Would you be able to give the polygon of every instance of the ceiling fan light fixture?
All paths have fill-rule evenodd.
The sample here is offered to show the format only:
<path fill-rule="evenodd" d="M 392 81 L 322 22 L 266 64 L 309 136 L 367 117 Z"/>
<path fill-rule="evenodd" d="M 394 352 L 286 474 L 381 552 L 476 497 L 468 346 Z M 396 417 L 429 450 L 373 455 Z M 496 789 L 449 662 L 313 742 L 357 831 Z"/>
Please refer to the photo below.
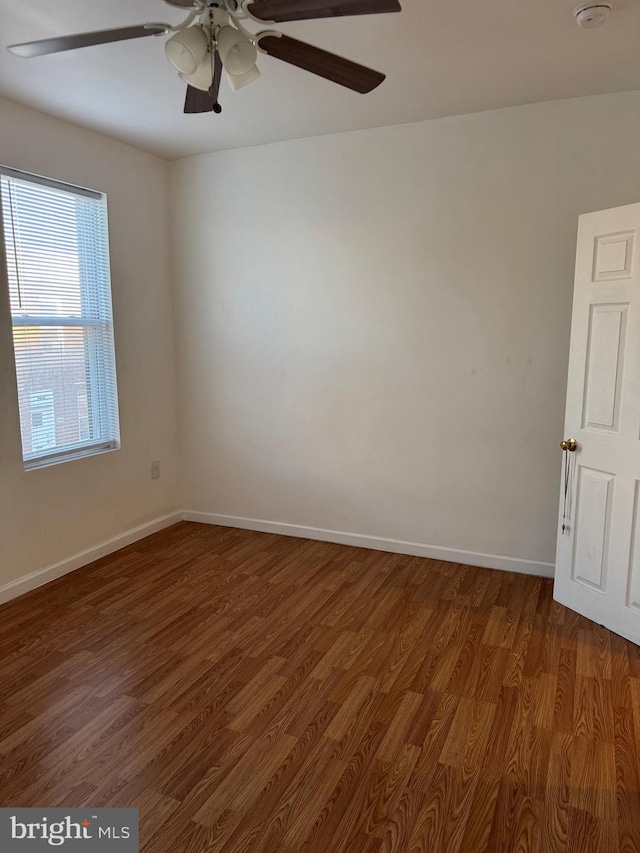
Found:
<path fill-rule="evenodd" d="M 190 86 L 203 91 L 208 91 L 212 84 L 213 80 L 213 71 L 211 57 L 208 52 L 194 73 L 189 75 L 180 72 L 179 77 Z"/>
<path fill-rule="evenodd" d="M 262 75 L 256 64 L 245 73 L 240 75 L 232 74 L 228 71 L 225 71 L 226 77 L 230 87 L 234 92 L 248 85 L 256 80 Z"/>
<path fill-rule="evenodd" d="M 251 72 L 255 67 L 257 56 L 257 49 L 247 36 L 231 26 L 225 26 L 220 28 L 217 35 L 217 47 L 225 69 L 230 75 L 242 76 Z"/>
<path fill-rule="evenodd" d="M 178 31 L 164 44 L 167 57 L 176 70 L 182 74 L 191 75 L 196 73 L 207 53 L 208 47 L 208 38 L 202 27 L 195 25 Z"/>

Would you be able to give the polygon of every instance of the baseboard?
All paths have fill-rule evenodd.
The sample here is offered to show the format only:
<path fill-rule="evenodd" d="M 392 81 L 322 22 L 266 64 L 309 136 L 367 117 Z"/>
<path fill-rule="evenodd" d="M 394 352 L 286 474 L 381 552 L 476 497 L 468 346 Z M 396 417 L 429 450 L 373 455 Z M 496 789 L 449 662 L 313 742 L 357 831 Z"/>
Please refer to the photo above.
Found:
<path fill-rule="evenodd" d="M 178 510 L 131 529 L 90 548 L 40 570 L 35 571 L 25 576 L 0 587 L 0 604 L 10 600 L 127 546 L 154 533 L 183 520 L 183 512 Z"/>
<path fill-rule="evenodd" d="M 70 557 L 4 585 L 0 587 L 0 604 L 8 601 L 116 551 L 182 520 L 329 542 L 393 553 L 409 555 L 552 578 L 554 574 L 554 565 L 550 563 L 481 553 L 366 535 L 242 517 L 192 511 L 177 510 L 140 525 Z"/>
<path fill-rule="evenodd" d="M 282 535 L 317 540 L 387 552 L 428 558 L 549 578 L 554 577 L 554 564 L 537 561 L 475 552 L 366 535 L 249 518 L 193 511 L 185 511 L 183 516 L 185 521 L 196 522 L 227 527 L 232 527 Z"/>

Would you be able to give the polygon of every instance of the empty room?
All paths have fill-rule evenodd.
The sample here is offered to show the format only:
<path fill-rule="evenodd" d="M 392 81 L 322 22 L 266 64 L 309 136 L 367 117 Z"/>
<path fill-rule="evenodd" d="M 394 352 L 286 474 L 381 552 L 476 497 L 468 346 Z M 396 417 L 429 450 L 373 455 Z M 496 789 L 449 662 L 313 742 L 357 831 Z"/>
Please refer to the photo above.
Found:
<path fill-rule="evenodd" d="M 57 850 L 124 853 L 640 853 L 640 0 L 487 0 L 0 0 L 0 853 Z"/>

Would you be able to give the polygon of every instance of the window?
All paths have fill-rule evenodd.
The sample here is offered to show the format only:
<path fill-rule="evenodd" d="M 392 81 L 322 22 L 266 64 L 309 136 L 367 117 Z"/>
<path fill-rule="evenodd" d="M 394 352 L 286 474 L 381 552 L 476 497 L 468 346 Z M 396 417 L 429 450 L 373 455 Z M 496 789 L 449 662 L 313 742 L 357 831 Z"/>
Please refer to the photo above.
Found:
<path fill-rule="evenodd" d="M 102 194 L 0 167 L 0 194 L 16 368 L 24 465 L 29 469 L 120 447 L 111 299 L 106 198 Z"/>

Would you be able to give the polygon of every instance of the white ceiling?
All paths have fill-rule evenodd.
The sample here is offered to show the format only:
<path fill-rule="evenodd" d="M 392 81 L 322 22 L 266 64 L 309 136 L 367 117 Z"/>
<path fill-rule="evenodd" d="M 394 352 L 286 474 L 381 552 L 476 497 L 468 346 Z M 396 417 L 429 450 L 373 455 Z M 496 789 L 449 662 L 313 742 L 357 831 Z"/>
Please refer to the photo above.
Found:
<path fill-rule="evenodd" d="M 167 158 L 283 140 L 415 121 L 533 102 L 640 88 L 640 0 L 616 0 L 616 10 L 606 26 L 588 31 L 578 28 L 571 14 L 577 0 L 404 0 L 401 14 L 310 21 L 280 26 L 282 31 L 388 73 L 381 88 L 364 97 L 266 56 L 260 56 L 261 80 L 234 94 L 223 83 L 221 115 L 183 116 L 184 86 L 165 58 L 162 37 L 119 43 L 26 60 L 0 49 L 0 94 L 24 104 L 118 138 Z M 179 22 L 185 15 L 159 0 L 0 0 L 0 40 L 3 45 L 68 33 L 154 21 Z"/>

